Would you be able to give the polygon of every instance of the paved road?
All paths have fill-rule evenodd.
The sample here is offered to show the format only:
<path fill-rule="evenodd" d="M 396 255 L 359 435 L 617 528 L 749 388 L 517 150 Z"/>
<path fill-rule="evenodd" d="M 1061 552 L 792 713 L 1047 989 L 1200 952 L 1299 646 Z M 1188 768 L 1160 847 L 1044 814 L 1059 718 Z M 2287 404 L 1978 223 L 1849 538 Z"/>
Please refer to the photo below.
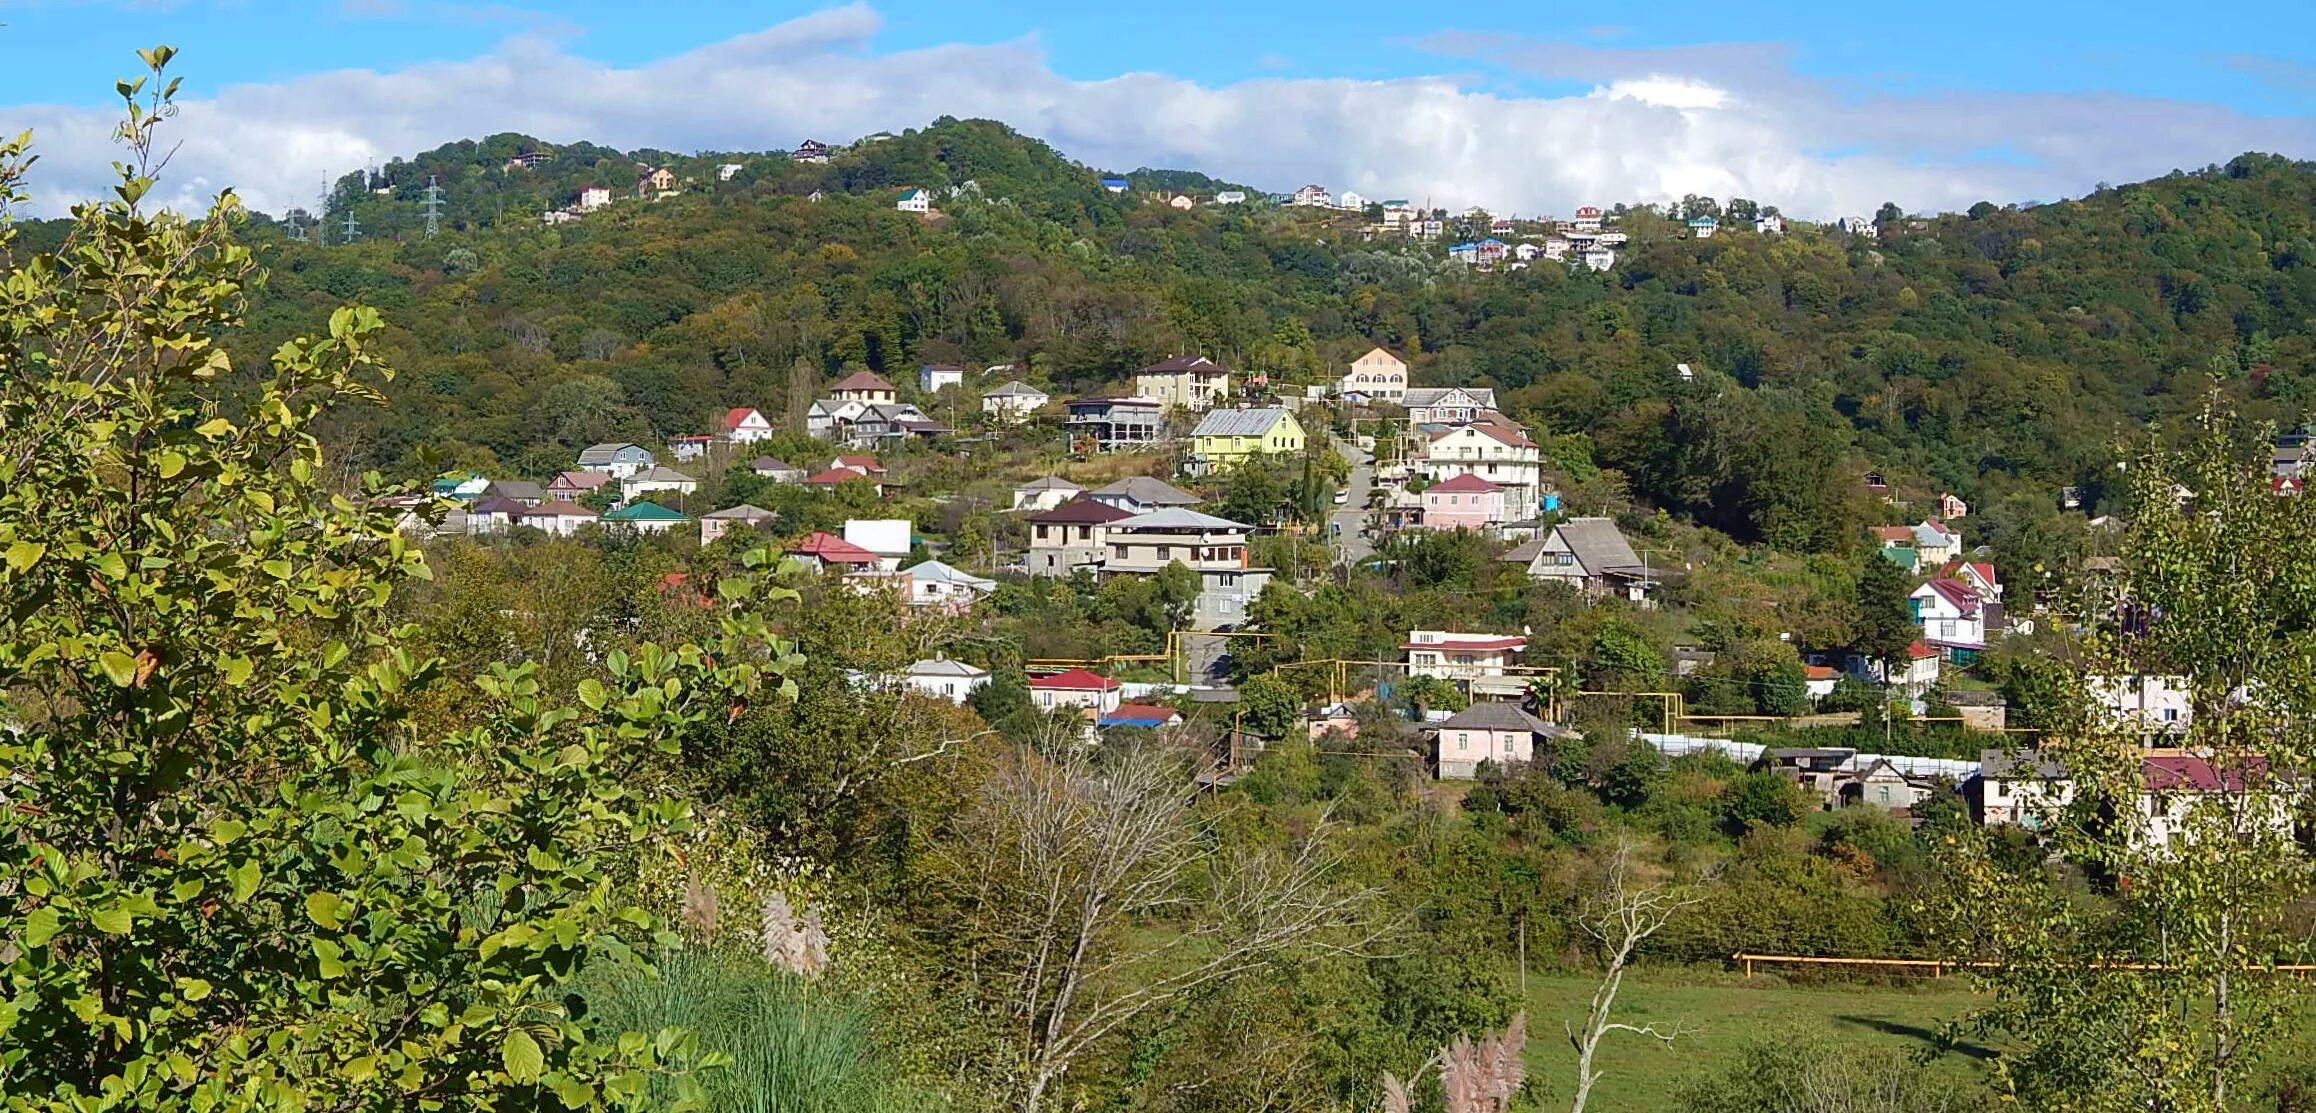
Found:
<path fill-rule="evenodd" d="M 1373 547 L 1362 532 L 1366 523 L 1373 476 L 1372 459 L 1368 453 L 1338 438 L 1334 443 L 1337 450 L 1351 465 L 1347 483 L 1348 501 L 1331 515 L 1331 542 L 1336 549 L 1337 559 L 1343 563 L 1358 563 L 1373 555 Z"/>

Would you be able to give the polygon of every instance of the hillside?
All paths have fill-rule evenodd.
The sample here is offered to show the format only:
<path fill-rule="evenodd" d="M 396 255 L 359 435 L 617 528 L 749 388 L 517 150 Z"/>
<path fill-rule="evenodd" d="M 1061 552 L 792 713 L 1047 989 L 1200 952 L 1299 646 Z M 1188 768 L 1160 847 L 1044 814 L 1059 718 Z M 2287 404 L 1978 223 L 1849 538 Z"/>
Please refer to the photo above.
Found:
<path fill-rule="evenodd" d="M 1735 229 L 1702 241 L 1648 208 L 1622 213 L 1632 243 L 1607 275 L 1549 265 L 1478 275 L 1446 260 L 1439 245 L 1362 239 L 1355 215 L 1260 206 L 1164 207 L 1146 193 L 1105 194 L 1098 173 L 996 123 L 945 119 L 812 165 L 773 155 L 668 156 L 570 144 L 535 169 L 507 169 L 506 159 L 542 146 L 519 135 L 456 143 L 386 166 L 374 193 L 351 181 L 339 193 L 366 232 L 352 245 L 289 242 L 270 220 L 251 229 L 274 263 L 272 286 L 254 307 L 247 352 L 263 351 L 349 297 L 389 310 L 396 404 L 343 433 L 367 463 L 403 473 L 457 462 L 547 472 L 587 440 L 692 433 L 729 404 L 790 413 L 815 382 L 861 367 L 904 380 L 920 362 L 1023 365 L 1032 379 L 1064 391 L 1098 389 L 1152 359 L 1190 350 L 1289 382 L 1319 382 L 1372 343 L 1405 352 L 1419 384 L 1494 384 L 1514 417 L 1564 438 L 1557 453 L 1619 472 L 1635 498 L 1747 540 L 1824 551 L 1855 537 L 1857 474 L 1871 467 L 1913 495 L 1952 489 L 1980 508 L 1980 535 L 1999 548 L 2027 546 L 2048 524 L 2059 486 L 2081 486 L 2096 513 L 2116 437 L 2195 406 L 2213 376 L 2250 416 L 2297 424 L 2310 401 L 2316 292 L 2316 166 L 2261 155 L 2048 206 L 1909 218 L 1888 209 L 1872 238 L 1801 227 L 1778 239 Z M 569 224 L 537 222 L 591 181 L 629 199 Z M 669 165 L 688 185 L 652 204 L 633 200 L 637 162 Z M 424 239 L 416 200 L 431 174 L 445 190 L 443 234 Z M 937 212 L 924 218 L 891 208 L 900 185 L 931 187 Z"/>

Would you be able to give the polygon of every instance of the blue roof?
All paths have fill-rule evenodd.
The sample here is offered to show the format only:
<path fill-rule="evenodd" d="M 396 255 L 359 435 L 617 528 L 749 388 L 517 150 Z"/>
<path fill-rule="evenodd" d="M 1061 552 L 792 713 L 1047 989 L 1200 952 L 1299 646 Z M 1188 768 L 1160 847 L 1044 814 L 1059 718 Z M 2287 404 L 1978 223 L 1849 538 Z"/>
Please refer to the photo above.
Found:
<path fill-rule="evenodd" d="M 1491 237 L 1478 242 L 1477 246 L 1484 246 L 1488 245 L 1501 246 L 1505 246 L 1502 241 Z"/>

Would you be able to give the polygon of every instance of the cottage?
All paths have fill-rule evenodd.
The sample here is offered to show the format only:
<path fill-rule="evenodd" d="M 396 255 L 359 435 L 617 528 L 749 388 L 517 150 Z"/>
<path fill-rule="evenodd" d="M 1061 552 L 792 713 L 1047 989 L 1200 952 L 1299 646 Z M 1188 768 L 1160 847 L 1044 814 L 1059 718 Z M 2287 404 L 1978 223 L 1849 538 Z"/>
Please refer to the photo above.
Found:
<path fill-rule="evenodd" d="M 1030 533 L 1025 561 L 1028 575 L 1056 577 L 1068 576 L 1078 570 L 1098 568 L 1108 551 L 1108 524 L 1134 516 L 1132 512 L 1100 501 L 1080 500 L 1025 518 Z"/>
<path fill-rule="evenodd" d="M 558 499 L 542 502 L 524 510 L 519 520 L 522 525 L 538 529 L 552 536 L 569 537 L 578 533 L 581 527 L 595 523 L 599 517 L 598 512 L 571 501 Z"/>
<path fill-rule="evenodd" d="M 847 376 L 830 388 L 830 397 L 838 402 L 851 401 L 869 405 L 894 403 L 897 399 L 896 387 L 871 371 L 860 371 Z"/>
<path fill-rule="evenodd" d="M 1507 518 L 1504 488 L 1472 474 L 1464 474 L 1426 488 L 1423 492 L 1422 527 L 1429 530 L 1483 530 Z"/>
<path fill-rule="evenodd" d="M 909 188 L 900 192 L 894 206 L 899 211 L 917 214 L 925 214 L 931 212 L 931 195 L 927 190 L 920 188 Z"/>
<path fill-rule="evenodd" d="M 943 657 L 918 660 L 892 679 L 900 686 L 960 705 L 965 704 L 974 694 L 989 683 L 990 673 L 985 669 Z"/>
<path fill-rule="evenodd" d="M 1612 268 L 1616 259 L 1616 252 L 1603 248 L 1593 248 L 1584 251 L 1581 256 L 1581 262 L 1588 270 L 1596 272 L 1606 272 Z"/>
<path fill-rule="evenodd" d="M 651 501 L 643 501 L 629 504 L 603 515 L 599 520 L 604 527 L 615 531 L 651 534 L 664 534 L 690 519 L 682 513 Z"/>
<path fill-rule="evenodd" d="M 1145 446 L 1158 442 L 1164 430 L 1163 404 L 1154 399 L 1135 397 L 1131 398 L 1077 398 L 1066 403 L 1065 427 L 1074 450 L 1082 452 L 1107 451 Z"/>
<path fill-rule="evenodd" d="M 2233 823 L 2255 828 L 2267 827 L 2270 834 L 2289 843 L 2295 831 L 2294 797 L 2305 789 L 2285 790 L 2270 773 L 2266 761 L 2258 756 L 2231 761 L 2184 753 L 2149 754 L 2141 759 L 2141 788 L 2135 809 L 2141 846 L 2160 850 L 2195 832 L 2198 808 L 2209 802 L 2223 803 Z"/>
<path fill-rule="evenodd" d="M 1192 433 L 1192 451 L 1185 467 L 1194 474 L 1220 474 L 1256 456 L 1292 455 L 1301 451 L 1305 444 L 1305 432 L 1293 414 L 1282 407 L 1249 407 L 1233 409 L 1218 409 L 1207 413 Z"/>
<path fill-rule="evenodd" d="M 1195 506 L 1203 500 L 1154 477 L 1136 475 L 1124 478 L 1094 490 L 1087 497 L 1093 501 L 1107 504 L 1133 514 L 1139 514 L 1166 508 Z"/>
<path fill-rule="evenodd" d="M 509 499 L 526 507 L 535 507 L 547 500 L 547 495 L 539 484 L 524 480 L 495 480 L 490 482 L 484 493 L 485 497 L 493 497 Z"/>
<path fill-rule="evenodd" d="M 597 185 L 589 185 L 581 188 L 577 204 L 578 210 L 582 213 L 590 213 L 606 207 L 612 203 L 612 193 L 611 188 Z"/>
<path fill-rule="evenodd" d="M 943 364 L 930 364 L 919 367 L 920 391 L 926 394 L 933 394 L 943 389 L 962 386 L 964 379 L 964 369 L 958 366 Z"/>
<path fill-rule="evenodd" d="M 1057 477 L 1047 476 L 1014 487 L 1011 510 L 1035 513 L 1054 509 L 1077 498 L 1085 492 L 1083 487 Z"/>
<path fill-rule="evenodd" d="M 728 182 L 732 180 L 745 170 L 745 165 L 738 163 L 721 163 L 716 168 L 718 182 Z"/>
<path fill-rule="evenodd" d="M 1867 682 L 1885 684 L 1897 693 L 1910 698 L 1917 698 L 1936 687 L 1941 675 L 1942 654 L 1919 639 L 1909 645 L 1902 659 L 1885 661 L 1868 659 L 1856 654 L 1845 657 L 1845 668 L 1853 677 Z"/>
<path fill-rule="evenodd" d="M 727 442 L 735 444 L 750 444 L 770 438 L 775 431 L 773 425 L 757 409 L 750 407 L 734 407 L 726 411 L 722 421 L 722 435 Z"/>
<path fill-rule="evenodd" d="M 822 572 L 834 571 L 842 573 L 874 572 L 884 560 L 877 554 L 824 531 L 815 531 L 787 549 L 786 556 L 805 562 Z"/>
<path fill-rule="evenodd" d="M 574 500 L 592 493 L 613 482 L 616 478 L 607 472 L 581 470 L 560 472 L 545 486 L 545 492 L 550 500 Z"/>
<path fill-rule="evenodd" d="M 1050 402 L 1049 394 L 1016 379 L 983 395 L 981 405 L 982 411 L 1003 424 L 1015 424 L 1025 420 Z"/>
<path fill-rule="evenodd" d="M 1469 779 L 1477 776 L 1483 763 L 1492 763 L 1499 767 L 1529 762 L 1535 758 L 1537 741 L 1561 733 L 1563 729 L 1549 725 L 1511 701 L 1481 701 L 1440 723 L 1434 730 L 1434 766 L 1441 779 Z"/>
<path fill-rule="evenodd" d="M 1699 239 L 1707 239 L 1712 237 L 1717 231 L 1719 224 L 1718 218 L 1708 215 L 1700 215 L 1687 220 L 1687 226 L 1692 237 Z"/>
<path fill-rule="evenodd" d="M 1081 669 L 1071 669 L 1060 673 L 1031 680 L 1028 685 L 1033 705 L 1040 711 L 1049 712 L 1066 708 L 1079 709 L 1090 718 L 1114 711 L 1121 705 L 1122 687 L 1118 681 Z"/>
<path fill-rule="evenodd" d="M 2013 825 L 2032 830 L 2041 828 L 2072 802 L 2075 788 L 2063 765 L 2055 760 L 2041 757 L 2030 747 L 2016 750 L 1988 749 L 1981 751 L 1978 775 L 1965 784 L 1965 792 L 1978 822 L 1984 826 Z"/>
<path fill-rule="evenodd" d="M 908 579 L 908 604 L 914 607 L 935 608 L 954 613 L 960 613 L 971 608 L 975 601 L 988 595 L 998 586 L 994 580 L 973 576 L 941 561 L 929 560 L 901 570 Z"/>
<path fill-rule="evenodd" d="M 1985 648 L 1988 629 L 1988 608 L 1972 585 L 1956 579 L 1937 578 L 1920 585 L 1909 595 L 1909 605 L 1914 619 L 1923 629 L 1924 640 L 1948 659 L 1966 660 Z"/>
<path fill-rule="evenodd" d="M 1965 501 L 1951 493 L 1941 493 L 1935 501 L 1938 509 L 1937 518 L 1949 521 L 1963 519 L 1969 512 L 1969 507 Z"/>
<path fill-rule="evenodd" d="M 1856 750 L 1844 747 L 1814 747 L 1810 748 L 1766 748 L 1751 766 L 1753 770 L 1773 774 L 1794 784 L 1820 801 L 1822 806 L 1830 807 L 1838 803 L 1842 784 L 1855 767 Z"/>
<path fill-rule="evenodd" d="M 1877 760 L 1840 778 L 1837 790 L 1837 801 L 1842 806 L 1869 805 L 1889 811 L 1910 808 L 1936 790 L 1933 783 L 1926 779 L 1910 777 L 1886 759 Z"/>
<path fill-rule="evenodd" d="M 628 477 L 621 482 L 622 502 L 632 502 L 642 496 L 657 493 L 672 493 L 679 496 L 688 495 L 698 490 L 698 481 L 685 473 L 666 467 L 654 467 Z"/>
<path fill-rule="evenodd" d="M 1135 376 L 1136 397 L 1155 400 L 1161 407 L 1191 410 L 1204 410 L 1226 399 L 1230 391 L 1230 370 L 1202 356 L 1176 356 L 1141 369 Z"/>
<path fill-rule="evenodd" d="M 1314 207 L 1332 207 L 1332 197 L 1325 187 L 1315 184 L 1308 184 L 1296 190 L 1292 195 L 1288 203 L 1293 206 Z"/>
<path fill-rule="evenodd" d="M 1413 630 L 1402 647 L 1408 654 L 1407 667 L 1410 678 L 1420 676 L 1455 682 L 1500 681 L 1508 678 L 1513 656 L 1524 653 L 1527 642 L 1525 635 L 1516 635 L 1426 630 Z"/>
<path fill-rule="evenodd" d="M 1766 235 L 1782 235 L 1785 231 L 1785 225 L 1782 216 L 1776 213 L 1763 213 L 1756 221 L 1756 230 L 1760 233 Z"/>
<path fill-rule="evenodd" d="M 1401 359 L 1383 348 L 1375 347 L 1352 362 L 1338 383 L 1338 393 L 1345 395 L 1359 394 L 1370 399 L 1398 404 L 1403 403 L 1408 390 L 1408 365 Z"/>
<path fill-rule="evenodd" d="M 466 509 L 465 519 L 468 532 L 479 535 L 505 533 L 512 529 L 527 509 L 523 504 L 511 499 L 485 495 Z"/>
<path fill-rule="evenodd" d="M 1234 190 L 1224 190 L 1216 193 L 1213 203 L 1219 205 L 1232 205 L 1241 204 L 1246 201 L 1246 195 L 1244 191 Z"/>
<path fill-rule="evenodd" d="M 668 442 L 670 454 L 674 460 L 680 462 L 696 460 L 706 457 L 714 441 L 713 437 L 705 435 L 688 435 L 669 438 Z"/>
<path fill-rule="evenodd" d="M 791 161 L 802 163 L 824 163 L 828 161 L 833 149 L 828 145 L 815 139 L 807 139 L 801 143 L 790 153 Z"/>
<path fill-rule="evenodd" d="M 1467 423 L 1479 416 L 1497 409 L 1493 388 L 1475 387 L 1409 388 L 1404 391 L 1403 400 L 1410 425 L 1450 425 Z"/>
<path fill-rule="evenodd" d="M 1654 585 L 1650 569 L 1635 552 L 1612 520 L 1603 516 L 1565 520 L 1537 541 L 1521 544 L 1500 559 L 1525 565 L 1531 579 L 1568 583 L 1594 599 L 1614 595 L 1636 602 L 1645 601 Z"/>
<path fill-rule="evenodd" d="M 655 200 L 679 192 L 678 177 L 666 167 L 648 169 L 638 177 L 636 192 L 638 199 Z"/>
<path fill-rule="evenodd" d="M 1945 701 L 1954 708 L 1966 728 L 2000 733 L 2007 728 L 2007 703 L 2000 694 L 1989 691 L 1967 690 L 1950 690 L 1943 694 Z"/>
<path fill-rule="evenodd" d="M 808 474 L 803 469 L 768 456 L 755 458 L 748 466 L 751 473 L 759 477 L 769 479 L 776 483 L 785 484 L 800 482 Z"/>
<path fill-rule="evenodd" d="M 701 546 L 711 544 L 735 529 L 764 529 L 778 517 L 774 512 L 748 504 L 740 505 L 704 514 L 699 521 Z"/>
<path fill-rule="evenodd" d="M 581 451 L 577 458 L 577 468 L 582 471 L 600 472 L 617 479 L 624 479 L 652 467 L 656 461 L 650 452 L 637 444 L 621 442 L 594 445 Z"/>

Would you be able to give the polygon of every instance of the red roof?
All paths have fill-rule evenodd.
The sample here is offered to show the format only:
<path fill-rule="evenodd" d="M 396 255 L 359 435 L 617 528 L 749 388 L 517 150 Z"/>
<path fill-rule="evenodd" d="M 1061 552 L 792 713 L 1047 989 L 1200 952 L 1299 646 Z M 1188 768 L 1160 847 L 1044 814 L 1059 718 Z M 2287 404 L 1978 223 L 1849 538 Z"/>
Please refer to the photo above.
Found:
<path fill-rule="evenodd" d="M 1954 605 L 1966 618 L 1976 616 L 1980 602 L 1976 589 L 1964 581 L 1942 578 L 1931 580 L 1925 585 Z"/>
<path fill-rule="evenodd" d="M 862 371 L 853 374 L 835 384 L 831 389 L 835 391 L 894 391 L 892 384 L 872 372 Z"/>
<path fill-rule="evenodd" d="M 1519 649 L 1524 648 L 1527 638 L 1520 636 L 1498 636 L 1494 637 L 1479 637 L 1428 642 L 1403 641 L 1402 648 L 1471 651 L 1494 651 Z"/>
<path fill-rule="evenodd" d="M 801 482 L 807 485 L 834 485 L 853 480 L 858 480 L 866 478 L 859 470 L 839 467 L 827 470 L 805 478 Z"/>
<path fill-rule="evenodd" d="M 835 458 L 833 467 L 853 468 L 872 475 L 881 473 L 885 470 L 873 455 L 857 454 L 855 455 L 841 455 Z"/>
<path fill-rule="evenodd" d="M 1837 671 L 1833 666 L 1813 665 L 1804 665 L 1805 679 L 1812 681 L 1832 680 L 1837 678 Z"/>
<path fill-rule="evenodd" d="M 1869 531 L 1878 539 L 1887 544 L 1912 544 L 1915 535 L 1912 527 L 1902 526 L 1875 526 Z"/>
<path fill-rule="evenodd" d="M 1915 640 L 1908 648 L 1908 654 L 1912 659 L 1920 660 L 1939 657 L 1938 651 L 1930 647 L 1923 640 Z"/>
<path fill-rule="evenodd" d="M 815 531 L 789 549 L 789 555 L 813 557 L 828 563 L 851 564 L 875 564 L 881 559 L 878 554 L 823 531 Z"/>
<path fill-rule="evenodd" d="M 1031 680 L 1028 686 L 1034 689 L 1107 691 L 1120 687 L 1120 683 L 1113 679 L 1101 676 L 1084 669 L 1074 668 L 1054 675 Z"/>
<path fill-rule="evenodd" d="M 1434 485 L 1426 489 L 1427 494 L 1431 492 L 1462 493 L 1488 493 L 1501 491 L 1503 488 L 1472 473 L 1464 473 L 1446 481 Z"/>
<path fill-rule="evenodd" d="M 738 429 L 748 418 L 761 416 L 753 407 L 736 407 L 727 411 L 723 421 L 723 428 L 728 432 Z"/>
<path fill-rule="evenodd" d="M 2219 791 L 2224 781 L 2227 791 L 2242 791 L 2248 779 L 2264 779 L 2267 769 L 2266 760 L 2257 756 L 2250 756 L 2240 763 L 2221 769 L 2205 758 L 2187 755 L 2167 755 L 2142 758 L 2142 771 L 2146 787 L 2152 791 L 2191 790 L 2205 792 Z"/>
<path fill-rule="evenodd" d="M 1104 718 L 1115 720 L 1153 720 L 1168 722 L 1181 718 L 1180 712 L 1174 708 L 1162 705 L 1131 703 L 1123 703 L 1116 709 L 1108 713 Z"/>

